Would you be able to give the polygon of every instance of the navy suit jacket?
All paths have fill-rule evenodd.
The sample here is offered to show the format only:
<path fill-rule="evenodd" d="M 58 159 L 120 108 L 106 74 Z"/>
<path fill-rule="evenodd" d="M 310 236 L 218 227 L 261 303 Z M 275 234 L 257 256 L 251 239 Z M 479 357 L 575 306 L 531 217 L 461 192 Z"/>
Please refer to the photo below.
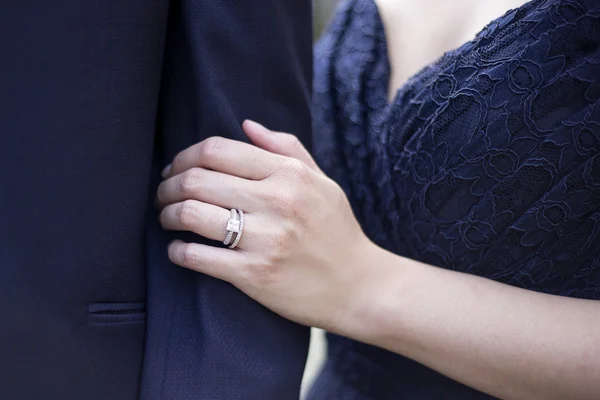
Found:
<path fill-rule="evenodd" d="M 161 168 L 179 151 L 213 134 L 244 140 L 240 127 L 244 118 L 253 118 L 276 130 L 292 131 L 306 141 L 310 136 L 309 95 L 311 71 L 311 8 L 308 0 L 6 0 L 0 10 L 0 292 L 0 398 L 4 400 L 76 400 L 297 399 L 308 342 L 308 330 L 276 316 L 227 284 L 171 265 L 166 256 L 166 244 L 175 237 L 200 240 L 160 230 L 152 203 Z"/>

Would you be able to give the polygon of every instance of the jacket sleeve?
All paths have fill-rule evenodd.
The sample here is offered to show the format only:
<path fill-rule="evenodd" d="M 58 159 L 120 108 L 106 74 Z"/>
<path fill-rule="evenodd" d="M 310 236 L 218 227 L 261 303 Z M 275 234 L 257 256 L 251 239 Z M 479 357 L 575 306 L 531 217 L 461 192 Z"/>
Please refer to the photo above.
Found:
<path fill-rule="evenodd" d="M 311 139 L 310 98 L 312 59 L 311 5 L 309 0 L 181 0 L 171 2 L 159 110 L 159 133 L 156 146 L 156 163 L 163 167 L 179 151 L 208 137 L 217 135 L 246 141 L 241 129 L 241 122 L 249 117 L 273 129 L 295 133 L 309 148 Z M 142 400 L 173 399 L 233 399 L 254 400 L 298 398 L 308 345 L 309 330 L 281 318 L 255 302 L 229 284 L 170 265 L 166 257 L 166 244 L 175 237 L 202 242 L 202 238 L 162 232 L 151 220 L 148 243 L 148 319 Z"/>

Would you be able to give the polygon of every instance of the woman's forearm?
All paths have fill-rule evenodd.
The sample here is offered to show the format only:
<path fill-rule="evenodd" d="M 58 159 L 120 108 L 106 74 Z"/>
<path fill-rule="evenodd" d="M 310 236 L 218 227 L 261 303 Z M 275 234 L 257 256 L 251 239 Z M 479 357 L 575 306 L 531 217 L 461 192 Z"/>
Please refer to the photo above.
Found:
<path fill-rule="evenodd" d="M 158 190 L 157 205 L 161 208 L 160 221 L 165 229 L 190 231 L 213 240 L 223 240 L 224 228 L 230 224 L 230 207 L 238 207 L 246 213 L 244 233 L 235 250 L 199 243 L 174 241 L 169 247 L 169 257 L 174 263 L 229 282 L 275 312 L 296 322 L 319 327 L 402 354 L 465 384 L 498 397 L 509 399 L 597 399 L 600 392 L 600 303 L 541 294 L 508 286 L 484 279 L 421 264 L 387 252 L 375 246 L 363 233 L 341 188 L 323 174 L 311 157 L 292 135 L 274 132 L 248 120 L 243 128 L 256 146 L 220 138 L 210 138 L 181 152 L 174 160 Z"/>
<path fill-rule="evenodd" d="M 374 266 L 371 280 L 365 280 L 365 289 L 356 301 L 347 325 L 342 326 L 339 333 L 379 346 L 411 358 L 463 383 L 495 396 L 507 399 L 597 399 L 600 395 L 600 306 L 597 302 L 553 296 L 520 289 L 479 277 L 433 267 L 400 257 L 377 248 L 362 260 Z"/>

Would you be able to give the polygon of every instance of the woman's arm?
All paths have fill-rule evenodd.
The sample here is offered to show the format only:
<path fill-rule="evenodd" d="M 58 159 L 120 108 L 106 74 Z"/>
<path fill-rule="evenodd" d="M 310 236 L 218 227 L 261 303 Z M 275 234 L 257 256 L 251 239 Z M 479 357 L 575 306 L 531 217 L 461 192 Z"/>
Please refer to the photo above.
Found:
<path fill-rule="evenodd" d="M 160 218 L 164 228 L 174 230 L 189 230 L 214 240 L 223 240 L 230 208 L 241 208 L 246 214 L 245 228 L 238 247 L 234 250 L 193 243 L 173 242 L 168 249 L 173 263 L 226 280 L 274 311 L 297 322 L 322 328 L 402 354 L 428 366 L 454 379 L 495 396 L 508 399 L 597 399 L 600 393 L 600 303 L 552 296 L 519 289 L 484 279 L 421 264 L 384 251 L 368 240 L 361 230 L 341 189 L 320 171 L 310 156 L 293 136 L 274 132 L 253 123 L 245 123 L 244 130 L 257 147 L 221 138 L 211 138 L 180 153 L 175 159 L 158 191 L 158 203 L 162 210 Z"/>
<path fill-rule="evenodd" d="M 596 302 L 549 295 L 517 288 L 472 275 L 442 269 L 419 263 L 373 247 L 352 268 L 370 268 L 372 279 L 365 281 L 367 296 L 353 306 L 358 310 L 339 329 L 339 333 L 379 346 L 411 358 L 471 387 L 504 399 L 596 399 L 600 397 L 600 303 Z"/>

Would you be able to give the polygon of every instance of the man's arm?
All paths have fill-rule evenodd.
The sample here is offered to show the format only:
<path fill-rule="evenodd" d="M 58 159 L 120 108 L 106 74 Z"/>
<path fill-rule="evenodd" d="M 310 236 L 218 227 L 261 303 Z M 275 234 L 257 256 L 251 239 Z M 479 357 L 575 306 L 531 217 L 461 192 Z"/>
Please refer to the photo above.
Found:
<path fill-rule="evenodd" d="M 247 118 L 263 121 L 273 128 L 298 134 L 305 145 L 310 146 L 310 91 L 312 70 L 311 6 L 309 0 L 184 0 L 171 5 L 162 87 L 155 174 L 181 150 L 210 136 L 222 136 L 246 141 L 241 129 L 241 122 Z M 170 235 L 157 228 L 155 213 L 151 216 L 148 248 L 149 279 L 148 296 L 148 327 L 144 375 L 142 386 L 142 399 L 292 399 L 298 396 L 308 346 L 309 330 L 279 317 L 226 283 L 172 266 L 166 257 L 167 244 L 174 238 L 187 238 L 182 234 Z M 197 236 L 187 240 L 202 241 Z"/>

